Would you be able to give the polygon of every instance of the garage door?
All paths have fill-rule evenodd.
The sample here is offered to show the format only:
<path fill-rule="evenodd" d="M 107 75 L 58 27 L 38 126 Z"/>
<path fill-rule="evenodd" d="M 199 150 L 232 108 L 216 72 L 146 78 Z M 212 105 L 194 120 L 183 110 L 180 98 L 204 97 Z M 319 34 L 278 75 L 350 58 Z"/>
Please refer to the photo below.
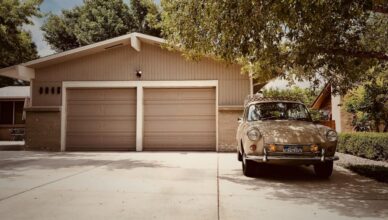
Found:
<path fill-rule="evenodd" d="M 206 88 L 200 89 L 195 88 L 191 89 L 144 89 L 144 150 L 216 150 L 216 123 L 215 88 Z"/>
<path fill-rule="evenodd" d="M 66 150 L 135 150 L 136 136 L 136 89 L 69 89 L 67 93 L 67 118 L 66 141 Z"/>

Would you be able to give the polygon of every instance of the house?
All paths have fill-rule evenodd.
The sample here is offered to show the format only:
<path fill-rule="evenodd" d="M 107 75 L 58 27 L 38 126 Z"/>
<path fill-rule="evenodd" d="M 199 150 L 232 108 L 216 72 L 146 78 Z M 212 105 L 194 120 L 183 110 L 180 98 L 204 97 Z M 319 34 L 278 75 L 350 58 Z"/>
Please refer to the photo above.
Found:
<path fill-rule="evenodd" d="M 0 141 L 7 141 L 12 140 L 16 138 L 13 131 L 20 131 L 19 134 L 24 133 L 25 123 L 25 115 L 23 109 L 25 105 L 28 101 L 30 94 L 30 86 L 10 86 L 6 87 L 0 88 Z"/>
<path fill-rule="evenodd" d="M 40 149 L 57 151 L 120 150 L 126 151 L 165 150 L 199 150 L 222 151 L 235 150 L 236 145 L 235 138 L 238 117 L 242 114 L 244 98 L 253 91 L 252 79 L 246 74 L 241 74 L 240 66 L 221 62 L 210 58 L 205 58 L 198 62 L 186 60 L 180 52 L 163 49 L 163 39 L 137 33 L 133 33 L 108 40 L 45 57 L 0 70 L 0 75 L 31 81 L 31 104 L 26 109 L 26 149 Z"/>
<path fill-rule="evenodd" d="M 332 89 L 330 83 L 327 83 L 324 87 L 320 93 L 314 101 L 311 106 L 312 109 L 319 110 L 322 115 L 323 115 L 323 119 L 320 123 L 324 125 L 328 126 L 334 129 L 338 132 L 351 132 L 353 128 L 352 124 L 353 116 L 345 110 L 342 106 L 342 97 L 338 95 L 336 96 L 332 94 Z"/>

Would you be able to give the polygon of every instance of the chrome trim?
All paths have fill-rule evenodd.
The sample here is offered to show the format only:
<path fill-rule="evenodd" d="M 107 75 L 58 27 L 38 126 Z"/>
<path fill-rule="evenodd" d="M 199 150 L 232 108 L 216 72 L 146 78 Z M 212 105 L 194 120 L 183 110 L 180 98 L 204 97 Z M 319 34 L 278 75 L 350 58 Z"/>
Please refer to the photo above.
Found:
<path fill-rule="evenodd" d="M 247 155 L 245 159 L 248 160 L 252 160 L 258 162 L 267 162 L 273 160 L 281 161 L 281 160 L 285 161 L 290 160 L 311 161 L 321 161 L 321 162 L 330 161 L 334 161 L 339 160 L 339 157 L 338 156 L 326 157 L 314 156 L 316 157 L 307 157 L 289 156 L 270 156 L 266 155 L 262 156 L 249 156 Z M 322 161 L 322 158 L 324 158 L 324 160 Z"/>
<path fill-rule="evenodd" d="M 325 160 L 325 149 L 323 148 L 322 147 L 321 156 L 322 154 L 321 158 L 321 162 L 324 162 Z"/>

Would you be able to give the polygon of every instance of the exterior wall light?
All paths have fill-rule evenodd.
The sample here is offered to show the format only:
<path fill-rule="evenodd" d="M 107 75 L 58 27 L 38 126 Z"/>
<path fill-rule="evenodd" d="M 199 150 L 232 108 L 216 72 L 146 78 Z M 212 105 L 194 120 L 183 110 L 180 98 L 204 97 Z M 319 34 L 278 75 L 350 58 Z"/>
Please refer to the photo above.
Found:
<path fill-rule="evenodd" d="M 141 78 L 142 76 L 142 71 L 141 70 L 137 70 L 136 72 L 136 76 L 137 78 Z"/>

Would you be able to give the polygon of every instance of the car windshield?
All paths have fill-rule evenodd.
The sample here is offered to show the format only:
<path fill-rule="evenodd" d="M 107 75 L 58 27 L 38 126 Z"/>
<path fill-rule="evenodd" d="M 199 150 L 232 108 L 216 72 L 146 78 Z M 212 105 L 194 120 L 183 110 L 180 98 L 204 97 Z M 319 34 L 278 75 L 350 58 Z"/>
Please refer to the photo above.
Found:
<path fill-rule="evenodd" d="M 311 117 L 310 117 L 309 113 L 304 105 L 298 103 L 280 102 L 269 102 L 267 103 L 258 103 L 250 105 L 249 108 L 247 118 L 248 121 L 269 120 L 296 120 L 311 121 Z"/>

